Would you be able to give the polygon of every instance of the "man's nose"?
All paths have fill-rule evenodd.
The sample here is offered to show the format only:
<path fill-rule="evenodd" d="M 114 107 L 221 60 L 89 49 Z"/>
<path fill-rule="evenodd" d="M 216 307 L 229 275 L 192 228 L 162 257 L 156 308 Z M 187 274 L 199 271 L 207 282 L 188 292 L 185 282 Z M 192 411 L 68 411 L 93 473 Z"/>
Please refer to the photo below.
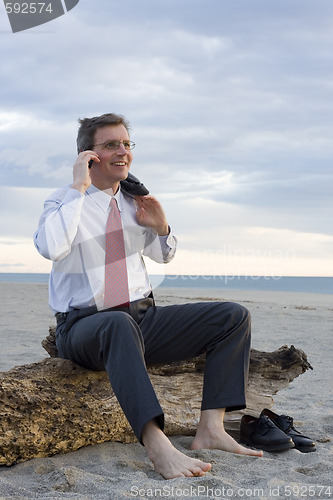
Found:
<path fill-rule="evenodd" d="M 120 143 L 116 151 L 118 153 L 116 154 L 123 155 L 127 153 L 127 151 L 123 143 Z"/>

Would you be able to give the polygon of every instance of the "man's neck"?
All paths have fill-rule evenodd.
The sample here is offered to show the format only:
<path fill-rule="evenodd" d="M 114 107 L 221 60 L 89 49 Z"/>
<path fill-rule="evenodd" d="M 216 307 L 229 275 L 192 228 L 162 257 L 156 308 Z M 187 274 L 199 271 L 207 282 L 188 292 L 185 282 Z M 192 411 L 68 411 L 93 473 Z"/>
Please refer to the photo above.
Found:
<path fill-rule="evenodd" d="M 97 184 L 93 183 L 94 186 L 98 189 L 105 192 L 106 193 L 111 196 L 114 196 L 118 191 L 120 186 L 120 182 L 117 182 L 111 186 L 105 187 L 97 185 L 98 183 Z"/>

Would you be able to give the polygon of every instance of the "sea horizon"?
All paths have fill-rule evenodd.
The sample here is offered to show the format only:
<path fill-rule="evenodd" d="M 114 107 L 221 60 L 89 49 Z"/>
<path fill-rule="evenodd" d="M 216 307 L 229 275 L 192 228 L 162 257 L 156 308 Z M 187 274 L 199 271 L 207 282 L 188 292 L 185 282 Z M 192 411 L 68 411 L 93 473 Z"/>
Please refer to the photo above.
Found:
<path fill-rule="evenodd" d="M 229 290 L 246 290 L 277 291 L 305 293 L 333 294 L 333 277 L 313 277 L 273 276 L 243 276 L 221 275 L 150 275 L 151 281 L 154 288 L 158 287 L 181 288 L 209 288 Z M 0 273 L 0 282 L 5 283 L 48 283 L 49 273 Z"/>

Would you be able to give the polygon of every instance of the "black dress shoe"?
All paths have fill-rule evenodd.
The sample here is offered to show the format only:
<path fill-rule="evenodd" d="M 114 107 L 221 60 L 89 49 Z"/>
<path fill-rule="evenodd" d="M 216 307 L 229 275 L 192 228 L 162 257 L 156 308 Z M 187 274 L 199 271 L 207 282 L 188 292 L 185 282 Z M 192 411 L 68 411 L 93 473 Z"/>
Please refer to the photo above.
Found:
<path fill-rule="evenodd" d="M 266 416 L 261 416 L 258 418 L 248 415 L 244 415 L 241 420 L 240 427 L 240 442 L 246 445 L 269 452 L 278 452 L 288 450 L 294 447 L 294 444 L 291 438 L 282 431 Z"/>
<path fill-rule="evenodd" d="M 261 416 L 266 416 L 280 429 L 293 440 L 296 449 L 300 451 L 305 453 L 312 452 L 316 450 L 315 442 L 310 438 L 301 434 L 293 425 L 293 418 L 289 416 L 285 415 L 278 415 L 268 409 L 264 409 L 261 413 Z"/>

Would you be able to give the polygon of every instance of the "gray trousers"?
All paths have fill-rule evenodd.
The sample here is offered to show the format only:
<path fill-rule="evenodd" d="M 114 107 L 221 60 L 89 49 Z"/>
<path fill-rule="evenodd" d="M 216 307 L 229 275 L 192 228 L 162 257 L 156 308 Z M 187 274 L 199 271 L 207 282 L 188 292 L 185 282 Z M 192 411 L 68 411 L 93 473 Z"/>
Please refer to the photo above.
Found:
<path fill-rule="evenodd" d="M 99 312 L 79 319 L 68 329 L 65 320 L 58 323 L 56 337 L 59 356 L 93 370 L 106 370 L 113 390 L 136 436 L 141 443 L 143 426 L 151 419 L 155 419 L 163 430 L 164 422 L 163 411 L 158 401 L 146 370 L 146 364 L 161 363 L 184 360 L 206 353 L 202 402 L 201 410 L 224 408 L 228 411 L 245 408 L 245 395 L 249 363 L 250 345 L 250 316 L 248 310 L 236 303 L 224 302 L 204 302 L 179 305 L 149 307 L 137 322 L 128 313 L 120 311 Z"/>

